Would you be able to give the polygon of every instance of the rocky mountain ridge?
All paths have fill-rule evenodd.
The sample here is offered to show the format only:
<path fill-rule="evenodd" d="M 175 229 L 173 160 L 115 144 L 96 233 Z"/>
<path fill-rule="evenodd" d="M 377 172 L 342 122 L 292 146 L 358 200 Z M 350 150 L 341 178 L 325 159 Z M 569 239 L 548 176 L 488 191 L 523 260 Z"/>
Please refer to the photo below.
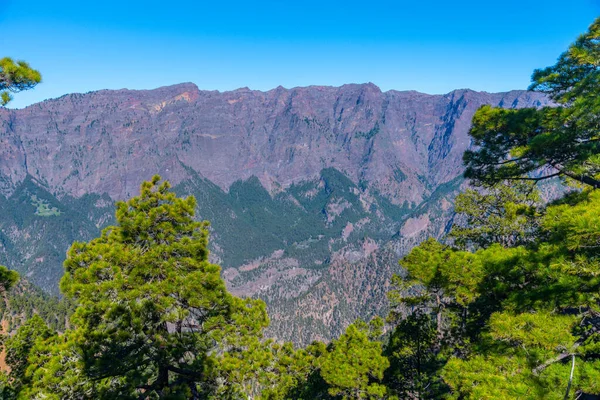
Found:
<path fill-rule="evenodd" d="M 398 257 L 425 237 L 442 235 L 451 217 L 453 196 L 462 184 L 462 154 L 469 145 L 468 131 L 473 113 L 483 104 L 507 107 L 539 107 L 549 103 L 542 94 L 520 91 L 492 94 L 459 89 L 443 96 L 393 91 L 383 92 L 373 84 L 285 89 L 281 87 L 265 92 L 242 89 L 229 92 L 201 91 L 191 83 L 144 91 L 117 90 L 68 95 L 17 110 L 0 110 L 0 202 L 5 213 L 0 218 L 0 261 L 24 274 L 49 291 L 55 291 L 65 250 L 73 239 L 87 240 L 111 220 L 112 202 L 135 195 L 141 182 L 158 173 L 172 182 L 179 193 L 196 195 L 199 203 L 198 215 L 213 222 L 213 259 L 223 265 L 223 275 L 236 294 L 262 297 L 267 301 L 273 322 L 272 334 L 299 342 L 331 337 L 355 317 L 367 317 L 384 309 L 387 279 L 397 268 Z"/>

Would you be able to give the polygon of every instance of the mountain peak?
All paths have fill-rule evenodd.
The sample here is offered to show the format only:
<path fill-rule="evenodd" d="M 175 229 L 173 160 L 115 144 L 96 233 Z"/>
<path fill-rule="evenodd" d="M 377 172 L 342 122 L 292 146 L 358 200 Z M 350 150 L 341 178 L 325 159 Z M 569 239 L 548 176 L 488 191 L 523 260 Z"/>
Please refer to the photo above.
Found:
<path fill-rule="evenodd" d="M 140 183 L 158 173 L 183 192 L 197 196 L 199 218 L 212 220 L 216 241 L 211 253 L 222 266 L 230 288 L 239 294 L 263 297 L 271 308 L 282 295 L 290 301 L 273 319 L 273 328 L 280 339 L 301 341 L 314 339 L 313 323 L 295 325 L 306 334 L 289 331 L 290 319 L 300 310 L 316 310 L 315 323 L 328 327 L 322 317 L 333 309 L 341 326 L 384 306 L 383 288 L 398 255 L 385 249 L 395 232 L 401 232 L 403 247 L 422 237 L 439 235 L 447 224 L 452 198 L 438 200 L 442 193 L 449 193 L 461 183 L 463 151 L 471 144 L 468 134 L 474 111 L 485 103 L 508 108 L 547 105 L 544 95 L 536 92 L 492 94 L 460 90 L 451 95 L 430 95 L 392 91 L 384 93 L 373 83 L 343 85 L 339 87 L 317 86 L 287 89 L 280 87 L 263 93 L 245 88 L 227 92 L 201 91 L 194 84 L 186 83 L 149 90 L 111 90 L 69 95 L 20 110 L 0 111 L 2 145 L 0 149 L 0 203 L 6 211 L 0 218 L 1 232 L 12 232 L 0 246 L 0 263 L 17 267 L 36 283 L 56 292 L 66 249 L 75 240 L 90 236 L 113 215 L 113 201 L 137 196 Z M 374 299 L 342 308 L 329 305 L 325 299 Z M 317 282 L 328 291 L 306 297 L 300 295 L 316 288 Z M 330 326 L 328 336 L 337 328 Z"/>

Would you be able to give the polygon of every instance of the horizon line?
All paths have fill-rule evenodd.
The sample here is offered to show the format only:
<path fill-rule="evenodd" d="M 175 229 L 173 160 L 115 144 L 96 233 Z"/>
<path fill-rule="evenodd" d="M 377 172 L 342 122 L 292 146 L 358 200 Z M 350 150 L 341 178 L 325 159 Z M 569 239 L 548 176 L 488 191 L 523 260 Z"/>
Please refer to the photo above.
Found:
<path fill-rule="evenodd" d="M 392 92 L 399 93 L 413 93 L 426 96 L 446 96 L 461 91 L 485 94 L 506 94 L 514 92 L 522 92 L 541 93 L 525 89 L 513 89 L 505 91 L 491 92 L 484 90 L 478 90 L 467 88 L 457 88 L 445 93 L 427 93 L 412 89 L 402 89 L 404 90 L 394 89 L 382 90 L 378 85 L 372 82 L 356 83 L 346 83 L 338 86 L 334 85 L 314 85 L 287 87 L 280 85 L 269 90 L 251 89 L 246 86 L 230 90 L 208 89 L 201 89 L 193 82 L 189 81 L 169 85 L 165 85 L 146 89 L 132 89 L 128 88 L 108 89 L 109 88 L 92 90 L 85 92 L 74 92 L 66 93 L 57 97 L 52 97 L 32 103 L 26 106 L 18 108 L 13 108 L 9 106 L 0 107 L 12 111 L 24 110 L 28 108 L 42 103 L 59 100 L 65 97 L 75 95 L 79 95 L 83 96 L 103 92 L 149 92 L 158 91 L 175 88 L 179 86 L 186 86 L 193 85 L 198 92 L 225 94 L 237 92 L 249 92 L 268 93 L 279 90 L 292 91 L 292 90 L 316 88 L 321 89 L 340 89 L 349 86 L 371 86 L 383 94 Z"/>

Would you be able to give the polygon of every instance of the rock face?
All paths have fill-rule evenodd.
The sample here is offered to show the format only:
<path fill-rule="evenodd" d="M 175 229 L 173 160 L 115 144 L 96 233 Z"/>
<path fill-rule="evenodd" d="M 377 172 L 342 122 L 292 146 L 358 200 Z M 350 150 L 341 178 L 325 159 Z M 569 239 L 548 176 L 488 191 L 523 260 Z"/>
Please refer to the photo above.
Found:
<path fill-rule="evenodd" d="M 397 269 L 397 257 L 428 235 L 442 235 L 451 216 L 453 195 L 461 185 L 462 153 L 470 144 L 468 132 L 473 114 L 483 103 L 506 107 L 538 107 L 549 103 L 541 94 L 520 91 L 492 94 L 460 89 L 445 95 L 428 95 L 415 92 L 382 91 L 373 84 L 285 89 L 280 87 L 267 92 L 244 89 L 228 92 L 202 91 L 190 83 L 146 91 L 119 90 L 67 95 L 19 110 L 0 110 L 0 203 L 5 211 L 0 218 L 0 261 L 18 270 L 49 291 L 56 291 L 64 252 L 72 240 L 92 238 L 103 225 L 111 222 L 111 202 L 136 195 L 141 182 L 158 173 L 172 182 L 180 193 L 195 194 L 199 202 L 199 216 L 213 223 L 213 259 L 221 263 L 230 288 L 237 294 L 259 296 L 267 300 L 273 321 L 272 333 L 282 339 L 293 339 L 299 342 L 331 337 L 357 316 L 367 317 L 385 309 L 385 294 L 390 274 Z"/>

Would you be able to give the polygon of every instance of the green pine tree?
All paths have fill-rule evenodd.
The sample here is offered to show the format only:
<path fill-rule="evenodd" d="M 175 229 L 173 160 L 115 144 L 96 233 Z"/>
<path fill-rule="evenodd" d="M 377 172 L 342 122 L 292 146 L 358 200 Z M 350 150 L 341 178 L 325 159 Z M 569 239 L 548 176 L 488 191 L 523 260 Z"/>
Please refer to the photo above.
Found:
<path fill-rule="evenodd" d="M 4 342 L 4 347 L 6 354 L 5 360 L 10 369 L 8 376 L 11 389 L 10 393 L 5 390 L 3 399 L 14 398 L 16 394 L 21 390 L 22 386 L 30 383 L 29 378 L 26 373 L 29 366 L 29 360 L 30 354 L 37 341 L 43 341 L 51 337 L 56 334 L 46 324 L 38 314 L 36 314 L 22 325 L 21 325 L 14 335 L 8 337 Z"/>
<path fill-rule="evenodd" d="M 4 106 L 9 103 L 12 99 L 11 93 L 14 93 L 30 89 L 34 87 L 41 82 L 41 75 L 38 71 L 31 68 L 27 62 L 23 61 L 15 61 L 9 57 L 0 58 L 0 105 Z"/>
<path fill-rule="evenodd" d="M 331 347 L 324 356 L 321 365 L 321 375 L 323 379 L 329 386 L 328 393 L 335 398 L 347 400 L 370 399 L 384 399 L 387 393 L 387 388 L 381 384 L 384 372 L 389 366 L 389 362 L 382 352 L 382 345 L 374 339 L 381 337 L 383 322 L 380 318 L 376 318 L 368 324 L 360 320 L 349 326 L 341 337 L 331 343 Z"/>
<path fill-rule="evenodd" d="M 0 291 L 3 291 L 5 293 L 11 289 L 19 280 L 19 276 L 17 272 L 8 269 L 7 267 L 0 265 Z"/>
<path fill-rule="evenodd" d="M 195 198 L 181 199 L 170 191 L 168 182 L 159 183 L 161 177 L 155 176 L 152 181 L 143 183 L 140 196 L 118 203 L 116 215 L 117 225 L 103 229 L 102 236 L 87 243 L 74 243 L 68 253 L 61 289 L 65 295 L 74 299 L 78 306 L 71 320 L 73 329 L 39 347 L 29 370 L 33 384 L 25 393 L 29 397 L 121 399 L 197 399 L 210 397 L 218 393 L 235 393 L 231 387 L 241 383 L 224 376 L 231 369 L 221 368 L 238 355 L 248 360 L 263 328 L 269 323 L 263 301 L 236 298 L 227 292 L 219 267 L 208 261 L 208 238 L 207 223 L 194 221 Z"/>
<path fill-rule="evenodd" d="M 454 218 L 460 223 L 455 223 L 449 236 L 453 240 L 453 244 L 462 249 L 470 249 L 483 248 L 495 243 L 508 247 L 532 243 L 538 233 L 541 214 L 543 209 L 539 192 L 531 182 L 510 182 L 481 187 L 477 190 L 469 189 L 457 196 L 455 200 L 455 211 L 458 215 Z"/>
<path fill-rule="evenodd" d="M 600 71 L 597 66 L 600 61 L 600 18 L 598 18 L 585 34 L 581 35 L 558 60 L 554 66 L 534 71 L 531 89 L 547 93 L 557 105 L 538 109 L 506 109 L 483 106 L 475 114 L 470 134 L 476 148 L 465 152 L 466 177 L 491 184 L 504 180 L 526 180 L 537 181 L 559 176 L 571 179 L 578 183 L 596 188 L 600 187 L 600 141 L 598 135 L 598 116 L 600 112 Z"/>

